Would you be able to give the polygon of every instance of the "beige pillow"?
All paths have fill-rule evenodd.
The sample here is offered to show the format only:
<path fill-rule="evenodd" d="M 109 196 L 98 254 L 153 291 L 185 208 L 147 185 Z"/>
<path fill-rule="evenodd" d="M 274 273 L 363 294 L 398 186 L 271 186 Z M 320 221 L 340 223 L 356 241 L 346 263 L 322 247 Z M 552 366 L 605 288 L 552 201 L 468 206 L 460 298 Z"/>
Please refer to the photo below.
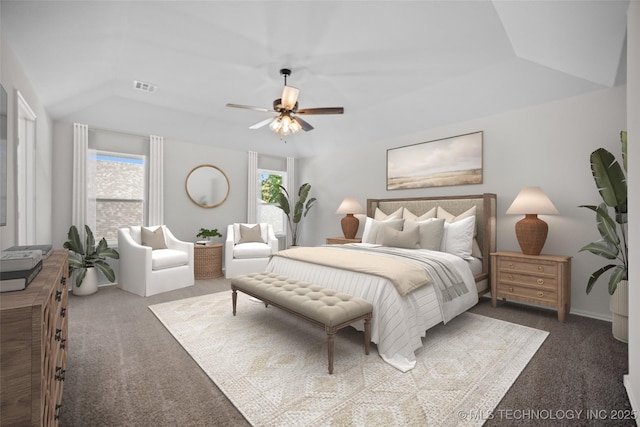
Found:
<path fill-rule="evenodd" d="M 365 243 L 369 243 L 382 244 L 383 233 L 385 226 L 395 230 L 399 231 L 403 229 L 404 223 L 404 219 L 388 219 L 383 221 L 379 221 L 373 220 L 373 222 L 369 236 Z"/>
<path fill-rule="evenodd" d="M 238 242 L 239 244 L 244 243 L 257 242 L 261 243 L 265 243 L 261 236 L 261 232 L 260 223 L 250 227 L 240 223 L 240 239 Z"/>
<path fill-rule="evenodd" d="M 441 243 L 444 231 L 444 226 L 445 220 L 441 218 L 441 219 L 432 218 L 424 221 L 418 222 L 417 223 L 419 227 L 420 242 L 419 246 L 423 249 L 438 251 L 440 250 Z"/>
<path fill-rule="evenodd" d="M 412 212 L 405 208 L 403 212 L 403 217 L 405 220 L 414 221 L 423 221 L 431 218 L 435 218 L 436 216 L 436 207 L 432 208 L 432 209 L 418 217 L 418 216 L 412 213 Z"/>
<path fill-rule="evenodd" d="M 388 215 L 386 214 L 378 208 L 376 208 L 374 215 L 374 219 L 377 220 L 382 220 L 395 218 L 400 220 L 403 216 L 403 207 L 401 207 L 394 212 Z"/>
<path fill-rule="evenodd" d="M 419 248 L 420 239 L 419 228 L 416 223 L 407 223 L 402 231 L 394 229 L 388 226 L 383 226 L 381 244 L 386 246 L 411 249 L 415 249 Z"/>
<path fill-rule="evenodd" d="M 166 249 L 167 247 L 162 227 L 161 226 L 153 230 L 142 226 L 141 233 L 141 244 L 152 248 L 152 250 L 161 249 Z"/>

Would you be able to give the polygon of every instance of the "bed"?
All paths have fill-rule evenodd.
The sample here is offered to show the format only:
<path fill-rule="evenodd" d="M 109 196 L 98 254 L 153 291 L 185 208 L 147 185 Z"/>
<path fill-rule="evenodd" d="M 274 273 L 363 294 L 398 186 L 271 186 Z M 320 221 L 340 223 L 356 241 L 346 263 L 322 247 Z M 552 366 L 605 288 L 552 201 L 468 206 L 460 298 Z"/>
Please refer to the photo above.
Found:
<path fill-rule="evenodd" d="M 479 296 L 489 291 L 490 265 L 489 254 L 495 251 L 496 239 L 496 194 L 419 198 L 367 199 L 367 217 L 361 244 L 325 245 L 315 248 L 298 248 L 286 250 L 274 255 L 267 266 L 267 271 L 306 281 L 365 299 L 374 305 L 371 339 L 377 346 L 379 355 L 389 364 L 404 372 L 415 368 L 415 351 L 419 349 L 428 329 L 450 319 L 474 306 Z M 410 228 L 418 224 L 442 222 L 441 217 L 446 219 L 444 239 L 448 241 L 462 225 L 472 223 L 473 239 L 472 256 L 455 255 L 443 250 L 413 249 L 413 243 L 399 248 L 391 239 L 405 240 Z M 374 227 L 379 227 L 380 235 L 374 244 L 372 239 Z M 393 227 L 381 226 L 402 223 L 398 231 L 392 231 Z M 393 272 L 388 273 L 381 271 L 386 263 Z M 356 323 L 354 327 L 362 331 L 363 325 Z M 401 270 L 402 278 L 394 277 Z M 419 277 L 419 269 L 426 278 Z"/>

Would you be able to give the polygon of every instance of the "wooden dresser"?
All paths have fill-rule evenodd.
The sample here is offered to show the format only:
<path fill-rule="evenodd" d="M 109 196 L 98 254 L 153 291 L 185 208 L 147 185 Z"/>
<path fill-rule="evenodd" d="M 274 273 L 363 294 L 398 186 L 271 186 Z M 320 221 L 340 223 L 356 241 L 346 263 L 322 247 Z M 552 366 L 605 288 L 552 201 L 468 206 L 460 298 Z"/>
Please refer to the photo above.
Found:
<path fill-rule="evenodd" d="M 491 291 L 493 308 L 497 303 L 497 298 L 516 300 L 554 308 L 558 310 L 558 321 L 564 322 L 566 314 L 570 313 L 571 267 L 571 257 L 555 255 L 527 255 L 515 252 L 497 252 L 491 254 Z"/>
<path fill-rule="evenodd" d="M 43 269 L 25 290 L 0 293 L 0 425 L 39 426 L 54 426 L 58 424 L 58 417 L 61 405 L 66 363 L 68 319 L 67 315 L 68 291 L 66 280 L 68 272 L 68 250 L 55 250 L 43 263 Z"/>

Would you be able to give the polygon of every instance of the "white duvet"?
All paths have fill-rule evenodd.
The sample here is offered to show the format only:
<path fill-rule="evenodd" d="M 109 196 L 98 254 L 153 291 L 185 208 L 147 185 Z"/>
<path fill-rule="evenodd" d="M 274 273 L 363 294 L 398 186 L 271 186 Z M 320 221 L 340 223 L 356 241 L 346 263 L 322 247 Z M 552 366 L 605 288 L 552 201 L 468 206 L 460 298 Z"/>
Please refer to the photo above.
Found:
<path fill-rule="evenodd" d="M 443 321 L 442 310 L 432 284 L 418 289 L 403 297 L 398 292 L 393 284 L 382 277 L 274 256 L 267 266 L 267 271 L 277 273 L 332 289 L 365 299 L 373 304 L 372 341 L 377 344 L 379 355 L 389 364 L 404 372 L 414 369 L 416 361 L 415 353 L 422 345 L 422 339 L 426 334 L 426 330 Z M 448 318 L 460 314 L 475 305 L 478 300 L 474 278 L 468 263 L 460 257 L 442 252 L 436 252 L 417 249 L 408 250 L 430 252 L 456 269 L 469 291 L 448 304 Z M 363 324 L 353 324 L 358 330 L 363 330 Z"/>

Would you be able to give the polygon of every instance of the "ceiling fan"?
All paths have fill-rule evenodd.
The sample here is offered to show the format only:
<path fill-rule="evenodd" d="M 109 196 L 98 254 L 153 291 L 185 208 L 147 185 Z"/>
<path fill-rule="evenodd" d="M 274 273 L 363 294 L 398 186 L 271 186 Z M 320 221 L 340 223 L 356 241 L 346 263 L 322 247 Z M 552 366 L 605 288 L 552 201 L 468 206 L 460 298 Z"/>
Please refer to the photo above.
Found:
<path fill-rule="evenodd" d="M 291 70 L 286 68 L 282 68 L 279 73 L 284 77 L 284 86 L 281 98 L 274 100 L 272 109 L 227 103 L 227 107 L 241 108 L 272 113 L 277 113 L 276 117 L 266 119 L 250 126 L 250 129 L 257 129 L 267 125 L 275 132 L 283 136 L 295 133 L 301 130 L 306 131 L 310 131 L 314 129 L 309 123 L 299 117 L 302 114 L 344 114 L 344 107 L 331 107 L 298 109 L 298 101 L 299 89 L 291 86 L 287 86 L 287 77 L 291 75 Z"/>

